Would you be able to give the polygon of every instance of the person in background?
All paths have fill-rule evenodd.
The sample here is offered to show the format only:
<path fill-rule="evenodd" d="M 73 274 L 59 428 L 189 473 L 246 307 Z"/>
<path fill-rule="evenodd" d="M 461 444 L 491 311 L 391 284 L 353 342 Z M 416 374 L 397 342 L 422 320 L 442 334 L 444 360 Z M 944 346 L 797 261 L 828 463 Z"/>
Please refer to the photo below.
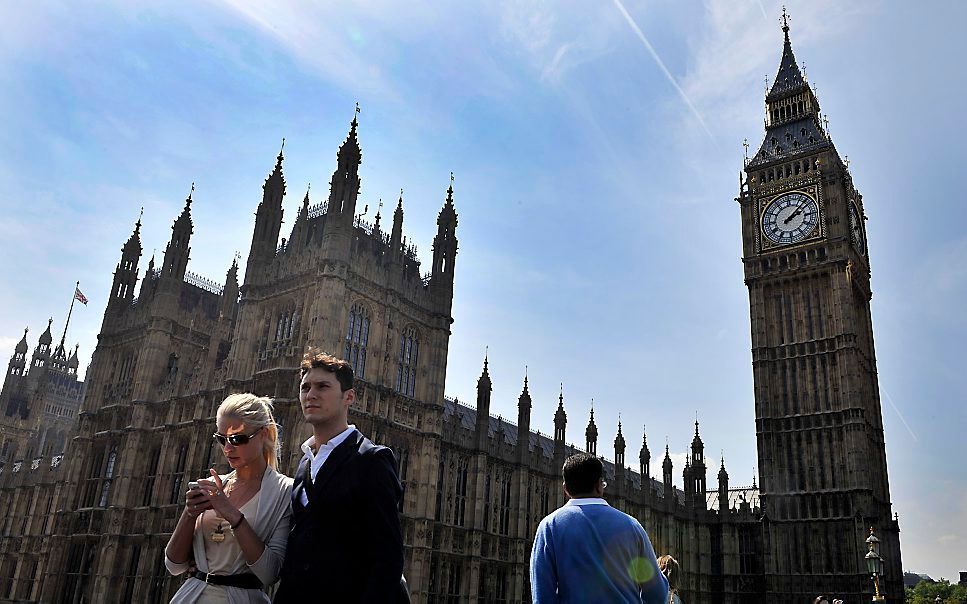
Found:
<path fill-rule="evenodd" d="M 174 575 L 188 572 L 188 578 L 171 600 L 174 604 L 228 602 L 233 604 L 270 602 L 264 589 L 276 581 L 279 575 L 289 531 L 292 479 L 276 472 L 278 432 L 271 400 L 251 394 L 233 394 L 222 402 L 216 413 L 216 431 L 213 435 L 233 471 L 221 477 L 213 468 L 209 478 L 190 483 L 186 496 L 186 505 L 165 549 L 165 566 Z"/>
<path fill-rule="evenodd" d="M 669 587 L 669 593 L 668 604 L 683 604 L 678 592 L 680 585 L 680 569 L 679 564 L 676 559 L 667 554 L 662 556 L 658 560 L 658 567 L 667 580 Z"/>
<path fill-rule="evenodd" d="M 530 580 L 534 604 L 605 604 L 628 603 L 665 604 L 668 593 L 667 579 L 659 571 L 653 547 L 645 530 L 636 519 L 610 506 L 602 497 L 607 484 L 603 479 L 603 464 L 596 456 L 581 453 L 568 457 L 563 466 L 564 490 L 569 499 L 566 504 L 543 519 L 538 527 L 531 555 Z"/>

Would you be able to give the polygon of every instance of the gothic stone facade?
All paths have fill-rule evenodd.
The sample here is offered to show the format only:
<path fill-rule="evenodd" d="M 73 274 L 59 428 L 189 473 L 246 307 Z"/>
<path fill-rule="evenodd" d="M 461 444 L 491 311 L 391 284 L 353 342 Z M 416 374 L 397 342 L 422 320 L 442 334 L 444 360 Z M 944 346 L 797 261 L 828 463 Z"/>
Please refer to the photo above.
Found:
<path fill-rule="evenodd" d="M 234 262 L 222 286 L 187 272 L 192 231 L 191 195 L 173 226 L 160 269 L 151 258 L 135 297 L 141 251 L 140 220 L 122 250 L 88 377 L 88 390 L 77 430 L 62 464 L 45 458 L 31 468 L 6 469 L 0 477 L 0 502 L 9 512 L 0 541 L 0 598 L 51 601 L 167 601 L 182 579 L 167 577 L 160 562 L 164 543 L 179 513 L 186 481 L 224 464 L 210 438 L 215 408 L 228 392 L 249 390 L 274 397 L 283 433 L 282 468 L 295 468 L 307 430 L 297 401 L 297 365 L 307 344 L 339 352 L 351 361 L 360 379 L 352 420 L 377 442 L 389 444 L 397 454 L 405 490 L 403 512 L 407 576 L 416 601 L 520 602 L 529 600 L 527 567 L 531 540 L 539 519 L 563 503 L 560 469 L 565 456 L 576 450 L 564 442 L 566 415 L 561 395 L 554 439 L 530 432 L 530 395 L 525 382 L 517 425 L 489 416 L 492 385 L 485 365 L 475 406 L 444 398 L 444 386 L 457 240 L 452 185 L 440 212 L 429 273 L 422 275 L 415 248 L 402 239 L 402 197 L 386 235 L 379 214 L 371 225 L 355 215 L 361 157 L 354 123 L 340 150 L 328 200 L 311 206 L 307 194 L 289 236 L 278 246 L 285 189 L 281 153 L 262 190 L 244 284 L 239 286 Z M 718 490 L 706 493 L 704 454 L 697 427 L 692 457 L 684 473 L 686 489 L 673 489 L 671 460 L 667 457 L 661 482 L 648 476 L 650 454 L 643 444 L 638 473 L 626 468 L 621 430 L 615 442 L 617 463 L 607 463 L 610 500 L 648 525 L 657 549 L 675 554 L 687 568 L 686 593 L 695 601 L 745 602 L 761 591 L 756 488 L 730 489 L 723 466 Z M 596 452 L 597 434 L 589 428 L 586 448 Z"/>
<path fill-rule="evenodd" d="M 443 396 L 457 243 L 452 185 L 439 215 L 430 271 L 422 276 L 415 249 L 402 238 L 402 197 L 389 235 L 356 215 L 361 156 L 355 119 L 339 153 L 327 201 L 311 206 L 307 193 L 289 236 L 279 244 L 285 186 L 281 153 L 263 188 L 242 287 L 233 262 L 223 287 L 186 272 L 192 228 L 189 197 L 157 271 L 152 257 L 136 298 L 141 223 L 123 248 L 90 371 L 80 422 L 63 461 L 49 460 L 0 472 L 0 507 L 7 512 L 0 538 L 0 600 L 166 602 L 182 579 L 167 576 L 161 563 L 162 549 L 180 511 L 186 481 L 224 464 L 210 438 L 214 411 L 226 393 L 247 390 L 274 397 L 283 435 L 281 468 L 295 468 L 307 430 L 298 405 L 296 367 L 307 344 L 339 352 L 352 362 L 360 378 L 351 420 L 376 441 L 394 448 L 404 486 L 403 521 L 407 576 L 416 602 L 529 602 L 527 567 L 532 536 L 540 519 L 563 503 L 561 466 L 574 447 L 565 443 L 567 416 L 561 392 L 551 437 L 530 431 L 532 401 L 526 377 L 519 397 L 517 424 L 489 415 L 493 387 L 486 359 L 473 405 Z M 660 479 L 650 475 L 651 452 L 643 438 L 636 472 L 628 467 L 622 426 L 618 427 L 611 461 L 606 462 L 609 502 L 643 521 L 658 552 L 675 554 L 685 570 L 683 598 L 690 602 L 786 602 L 827 585 L 860 594 L 861 526 L 871 521 L 887 533 L 885 553 L 899 567 L 899 551 L 891 535 L 878 403 L 868 369 L 872 366 L 872 336 L 853 327 L 869 299 L 842 306 L 863 278 L 865 259 L 855 258 L 847 274 L 842 262 L 820 262 L 846 252 L 845 227 L 823 223 L 824 259 L 817 247 L 761 248 L 754 203 L 770 203 L 787 167 L 770 145 L 750 163 L 741 195 L 747 273 L 752 304 L 759 447 L 764 480 L 763 505 L 756 486 L 732 489 L 722 461 L 716 488 L 708 488 L 706 460 L 697 422 L 681 489 L 673 486 L 673 469 L 667 446 Z M 821 345 L 845 351 L 829 355 L 826 366 L 853 367 L 838 383 L 855 380 L 858 404 L 844 405 L 841 393 L 833 413 L 811 415 L 774 411 L 775 362 Z M 780 341 L 776 348 L 773 300 L 758 289 L 799 287 L 813 278 L 820 296 L 841 296 L 828 328 L 840 330 L 823 341 Z M 812 469 L 789 466 L 788 460 L 822 459 L 799 453 L 823 431 L 840 434 L 817 450 L 840 457 Z M 598 432 L 591 412 L 584 449 L 597 455 Z M 831 144 L 815 148 L 821 166 L 835 157 Z M 815 185 L 844 187 L 844 169 Z M 837 544 L 830 530 L 858 538 Z M 831 453 L 832 441 L 855 448 Z"/>
<path fill-rule="evenodd" d="M 28 364 L 27 328 L 15 348 L 14 354 L 9 361 L 0 396 L 0 468 L 7 467 L 11 469 L 15 463 L 39 463 L 40 458 L 49 458 L 63 453 L 68 437 L 76 428 L 77 417 L 84 395 L 84 382 L 79 380 L 77 373 L 79 363 L 77 347 L 68 358 L 63 336 L 58 346 L 52 348 L 51 321 L 40 337 Z"/>

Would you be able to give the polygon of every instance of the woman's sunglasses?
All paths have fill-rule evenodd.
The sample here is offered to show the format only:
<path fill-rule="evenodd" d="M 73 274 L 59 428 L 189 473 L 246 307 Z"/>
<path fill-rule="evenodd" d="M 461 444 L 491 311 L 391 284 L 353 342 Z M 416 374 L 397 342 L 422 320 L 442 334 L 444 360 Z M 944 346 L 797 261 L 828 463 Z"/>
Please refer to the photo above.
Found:
<path fill-rule="evenodd" d="M 225 446 L 226 442 L 234 446 L 241 446 L 246 444 L 264 427 L 261 427 L 251 434 L 242 434 L 224 435 L 217 432 L 212 435 L 213 439 L 221 446 Z"/>

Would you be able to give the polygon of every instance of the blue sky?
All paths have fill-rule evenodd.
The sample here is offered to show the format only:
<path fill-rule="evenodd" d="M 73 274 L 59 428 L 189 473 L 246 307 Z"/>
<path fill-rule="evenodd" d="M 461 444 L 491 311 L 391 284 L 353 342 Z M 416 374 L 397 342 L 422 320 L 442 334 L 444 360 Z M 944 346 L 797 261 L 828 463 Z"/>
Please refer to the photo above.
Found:
<path fill-rule="evenodd" d="M 620 412 L 631 460 L 637 458 L 643 424 L 656 462 L 667 439 L 674 454 L 677 484 L 697 411 L 709 458 L 724 453 L 733 485 L 750 484 L 756 462 L 747 290 L 743 283 L 737 190 L 745 137 L 754 151 L 763 136 L 764 77 L 773 78 L 782 52 L 777 2 L 567 1 L 275 3 L 231 2 L 98 2 L 79 10 L 51 1 L 0 4 L 5 31 L 0 40 L 0 255 L 0 356 L 7 358 L 27 325 L 31 348 L 51 315 L 59 336 L 76 279 L 91 303 L 75 311 L 67 338 L 89 362 L 119 251 L 144 205 L 142 270 L 154 249 L 160 256 L 192 182 L 196 183 L 191 271 L 222 282 L 236 249 L 246 256 L 261 185 L 285 136 L 286 234 L 309 182 L 314 203 L 323 198 L 356 101 L 361 104 L 362 198 L 371 219 L 381 198 L 391 205 L 404 188 L 405 230 L 427 262 L 436 218 L 453 170 L 460 243 L 446 392 L 471 401 L 487 345 L 494 384 L 493 412 L 513 420 L 526 364 L 534 401 L 532 426 L 548 434 L 562 381 L 569 420 L 568 439 L 581 445 L 593 397 L 601 450 L 609 456 Z M 967 566 L 967 475 L 964 448 L 967 254 L 962 183 L 965 130 L 962 26 L 967 6 L 957 2 L 899 3 L 788 2 L 794 51 L 817 90 L 834 139 L 865 199 L 873 276 L 873 311 L 892 495 L 901 522 L 904 568 L 953 578 Z"/>

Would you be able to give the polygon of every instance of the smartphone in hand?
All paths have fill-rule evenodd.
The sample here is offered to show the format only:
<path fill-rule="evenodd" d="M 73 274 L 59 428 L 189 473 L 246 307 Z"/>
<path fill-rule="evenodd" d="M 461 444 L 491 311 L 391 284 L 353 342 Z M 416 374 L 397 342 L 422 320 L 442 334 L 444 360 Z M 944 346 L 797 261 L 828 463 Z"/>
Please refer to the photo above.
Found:
<path fill-rule="evenodd" d="M 200 488 L 200 484 L 196 481 L 192 481 L 188 483 L 188 489 L 191 490 L 195 490 Z"/>

